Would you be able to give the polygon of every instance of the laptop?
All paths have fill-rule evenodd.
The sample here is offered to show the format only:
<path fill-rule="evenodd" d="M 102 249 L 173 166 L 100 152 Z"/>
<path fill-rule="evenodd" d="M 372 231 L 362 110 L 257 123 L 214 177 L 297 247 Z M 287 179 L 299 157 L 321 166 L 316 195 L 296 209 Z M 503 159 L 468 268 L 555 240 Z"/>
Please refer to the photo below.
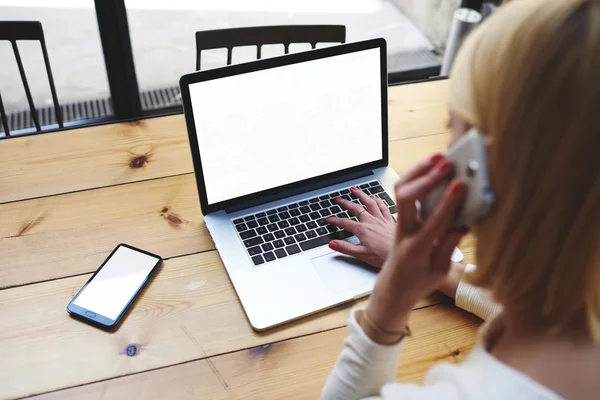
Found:
<path fill-rule="evenodd" d="M 332 239 L 339 239 L 359 243 L 351 233 L 325 223 L 325 217 L 332 215 L 344 218 L 357 218 L 338 206 L 334 199 L 340 196 L 361 205 L 349 190 L 354 185 L 384 201 L 392 214 L 396 213 L 393 188 L 398 176 L 388 165 L 388 136 L 386 42 L 381 38 L 192 73 L 181 77 L 180 84 L 199 197 L 206 224 L 252 327 L 256 330 L 262 330 L 368 295 L 372 290 L 378 270 L 354 259 L 332 251 L 327 245 Z"/>

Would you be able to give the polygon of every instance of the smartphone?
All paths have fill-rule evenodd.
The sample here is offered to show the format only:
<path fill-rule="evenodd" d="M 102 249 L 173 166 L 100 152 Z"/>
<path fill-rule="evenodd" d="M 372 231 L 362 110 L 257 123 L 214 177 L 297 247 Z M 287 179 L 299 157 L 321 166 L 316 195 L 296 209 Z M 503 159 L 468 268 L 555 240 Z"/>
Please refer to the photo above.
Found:
<path fill-rule="evenodd" d="M 161 257 L 125 244 L 119 244 L 67 306 L 67 311 L 71 316 L 85 320 L 99 327 L 108 329 L 115 328 L 118 324 L 133 302 L 152 277 L 158 270 L 163 261 Z"/>
<path fill-rule="evenodd" d="M 492 207 L 495 201 L 494 193 L 490 185 L 486 152 L 485 138 L 481 132 L 475 129 L 471 129 L 447 151 L 445 157 L 453 163 L 453 172 L 445 182 L 433 190 L 429 196 L 421 202 L 421 214 L 424 219 L 428 218 L 442 198 L 449 183 L 453 178 L 460 177 L 465 184 L 465 190 L 460 207 L 450 227 L 455 229 L 472 225 L 485 215 Z"/>

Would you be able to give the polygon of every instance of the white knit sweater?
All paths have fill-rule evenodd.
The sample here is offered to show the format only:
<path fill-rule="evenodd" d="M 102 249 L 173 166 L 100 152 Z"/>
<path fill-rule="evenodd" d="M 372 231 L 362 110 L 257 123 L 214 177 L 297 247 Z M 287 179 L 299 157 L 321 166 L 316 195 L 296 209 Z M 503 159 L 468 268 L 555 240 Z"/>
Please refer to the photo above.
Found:
<path fill-rule="evenodd" d="M 406 340 L 392 346 L 383 346 L 372 341 L 363 331 L 352 312 L 348 324 L 349 334 L 335 366 L 328 379 L 321 396 L 322 400 L 337 399 L 351 400 L 356 399 L 420 399 L 449 400 L 468 399 L 555 400 L 563 398 L 553 391 L 498 360 L 486 351 L 480 336 L 471 354 L 460 364 L 441 363 L 433 367 L 428 373 L 422 386 L 408 383 L 394 383 L 399 358 Z M 487 292 L 461 281 L 458 287 L 456 298 L 456 305 L 486 320 L 500 311 L 500 307 L 492 302 Z"/>

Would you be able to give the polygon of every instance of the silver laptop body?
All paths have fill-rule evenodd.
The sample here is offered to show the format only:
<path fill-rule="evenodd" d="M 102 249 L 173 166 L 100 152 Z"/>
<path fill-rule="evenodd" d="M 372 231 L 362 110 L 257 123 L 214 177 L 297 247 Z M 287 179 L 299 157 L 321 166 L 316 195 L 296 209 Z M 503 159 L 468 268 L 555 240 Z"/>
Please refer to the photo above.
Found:
<path fill-rule="evenodd" d="M 333 202 L 338 195 L 357 202 L 348 189 L 354 185 L 381 197 L 395 214 L 393 188 L 398 176 L 388 165 L 386 46 L 384 39 L 375 39 L 193 73 L 182 77 L 180 83 L 202 211 L 209 231 L 253 329 L 263 330 L 369 294 L 372 290 L 377 270 L 353 259 L 334 253 L 327 245 L 333 238 L 359 243 L 353 235 L 324 223 L 327 215 L 353 218 Z"/>

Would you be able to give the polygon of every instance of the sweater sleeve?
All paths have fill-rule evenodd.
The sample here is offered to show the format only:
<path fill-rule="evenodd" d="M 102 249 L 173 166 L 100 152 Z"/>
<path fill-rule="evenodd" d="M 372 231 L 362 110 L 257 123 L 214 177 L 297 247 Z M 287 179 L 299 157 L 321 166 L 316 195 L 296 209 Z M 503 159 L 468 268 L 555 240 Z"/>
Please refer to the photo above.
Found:
<path fill-rule="evenodd" d="M 400 354 L 404 346 L 405 338 L 395 345 L 389 346 L 380 345 L 369 338 L 358 323 L 355 316 L 357 310 L 353 310 L 350 315 L 348 326 L 349 335 L 345 340 L 342 351 L 326 383 L 320 398 L 324 400 L 335 399 L 343 399 L 347 400 L 358 399 L 378 395 L 382 386 L 387 383 L 394 382 Z"/>
<path fill-rule="evenodd" d="M 405 339 L 393 346 L 380 345 L 369 338 L 357 321 L 355 315 L 356 309 L 350 315 L 348 326 L 348 336 L 345 340 L 342 351 L 326 383 L 321 395 L 321 400 L 340 399 L 350 400 L 355 399 L 397 397 L 390 392 L 405 394 L 404 398 L 434 399 L 445 398 L 456 398 L 456 393 L 452 392 L 452 387 L 439 389 L 438 385 L 426 388 L 411 384 L 403 384 L 385 385 L 395 381 L 396 371 L 400 355 L 405 343 Z M 456 299 L 456 306 L 473 313 L 483 319 L 488 319 L 500 311 L 501 307 L 493 302 L 488 292 L 462 281 L 457 288 Z M 472 270 L 476 266 L 468 265 L 466 271 Z"/>
<path fill-rule="evenodd" d="M 457 307 L 458 307 L 474 314 L 484 320 L 488 320 L 500 312 L 502 308 L 491 299 L 490 293 L 486 290 L 479 288 L 461 280 L 457 289 L 455 302 Z M 469 263 L 464 271 L 468 273 L 477 267 Z"/>

